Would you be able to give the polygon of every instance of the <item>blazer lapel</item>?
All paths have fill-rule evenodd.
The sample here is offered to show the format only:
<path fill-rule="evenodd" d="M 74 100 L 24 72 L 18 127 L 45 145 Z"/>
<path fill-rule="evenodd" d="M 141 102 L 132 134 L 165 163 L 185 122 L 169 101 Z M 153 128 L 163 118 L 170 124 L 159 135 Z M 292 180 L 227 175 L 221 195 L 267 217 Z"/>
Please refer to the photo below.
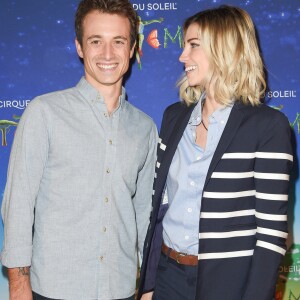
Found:
<path fill-rule="evenodd" d="M 233 107 L 224 130 L 217 147 L 213 157 L 210 165 L 209 168 L 204 186 L 204 190 L 211 176 L 219 161 L 222 157 L 224 153 L 234 137 L 237 131 L 244 116 L 242 112 L 242 109 L 243 105 L 237 102 L 236 102 Z"/>
<path fill-rule="evenodd" d="M 180 114 L 176 123 L 172 131 L 168 140 L 168 142 L 165 153 L 163 155 L 160 167 L 157 173 L 157 181 L 158 185 L 156 189 L 157 190 L 163 189 L 165 184 L 165 180 L 169 170 L 170 165 L 180 140 L 186 127 L 189 120 L 192 112 L 195 105 L 191 105 L 190 107 L 186 107 Z"/>

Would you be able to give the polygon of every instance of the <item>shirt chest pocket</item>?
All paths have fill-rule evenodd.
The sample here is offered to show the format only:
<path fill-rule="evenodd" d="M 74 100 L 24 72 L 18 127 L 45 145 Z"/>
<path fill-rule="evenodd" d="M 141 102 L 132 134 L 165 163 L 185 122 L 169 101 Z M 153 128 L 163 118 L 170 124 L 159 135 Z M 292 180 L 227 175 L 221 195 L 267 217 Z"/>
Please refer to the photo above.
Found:
<path fill-rule="evenodd" d="M 119 162 L 119 166 L 122 177 L 125 182 L 129 184 L 135 184 L 138 178 L 139 171 L 143 168 L 146 160 L 148 149 L 147 144 L 146 144 L 139 140 L 128 138 L 118 150 L 119 154 L 118 156 Z"/>

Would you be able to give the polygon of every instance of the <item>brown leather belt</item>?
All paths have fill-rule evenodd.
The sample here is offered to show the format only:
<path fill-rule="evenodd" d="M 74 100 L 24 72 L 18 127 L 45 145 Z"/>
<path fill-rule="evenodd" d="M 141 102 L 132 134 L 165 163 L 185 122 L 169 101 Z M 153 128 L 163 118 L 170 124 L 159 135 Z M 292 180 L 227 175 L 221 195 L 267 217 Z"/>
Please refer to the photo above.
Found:
<path fill-rule="evenodd" d="M 194 255 L 188 255 L 184 253 L 178 252 L 170 248 L 163 243 L 162 248 L 162 253 L 163 253 L 168 257 L 172 258 L 174 260 L 179 264 L 191 266 L 197 266 L 198 264 L 198 257 Z"/>

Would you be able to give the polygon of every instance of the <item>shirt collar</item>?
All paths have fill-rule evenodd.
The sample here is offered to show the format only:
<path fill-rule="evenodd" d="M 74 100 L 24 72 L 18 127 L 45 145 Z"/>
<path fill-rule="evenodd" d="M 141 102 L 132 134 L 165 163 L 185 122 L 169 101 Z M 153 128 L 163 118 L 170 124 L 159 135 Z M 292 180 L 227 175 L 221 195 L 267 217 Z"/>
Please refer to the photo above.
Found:
<path fill-rule="evenodd" d="M 228 118 L 232 108 L 233 104 L 232 104 L 225 106 L 225 105 L 219 108 L 215 111 L 213 113 L 209 118 L 210 118 L 210 122 L 218 122 L 216 123 L 222 122 L 220 123 L 226 122 Z M 203 92 L 191 115 L 189 122 L 189 124 L 195 126 L 199 125 L 202 119 L 202 107 L 203 101 L 205 101 L 206 96 L 206 92 Z"/>
<path fill-rule="evenodd" d="M 195 107 L 196 108 L 194 108 L 189 121 L 189 124 L 192 125 L 196 126 L 199 125 L 202 119 L 202 107 L 203 101 L 204 101 L 206 97 L 206 93 L 204 92 L 203 92 Z"/>
<path fill-rule="evenodd" d="M 76 86 L 77 88 L 84 97 L 91 105 L 95 105 L 97 103 L 102 103 L 105 107 L 105 104 L 103 96 L 99 93 L 97 89 L 90 84 L 85 78 L 86 77 L 82 77 Z M 120 96 L 119 97 L 119 103 L 117 108 L 115 109 L 117 110 L 124 105 L 124 103 L 126 100 L 126 91 L 124 87 L 122 87 L 122 91 Z"/>
<path fill-rule="evenodd" d="M 231 110 L 233 106 L 233 104 L 228 104 L 230 105 L 224 106 L 226 105 L 222 106 L 215 111 L 213 113 L 209 118 L 210 120 L 210 122 L 225 123 L 226 123 L 229 117 Z"/>

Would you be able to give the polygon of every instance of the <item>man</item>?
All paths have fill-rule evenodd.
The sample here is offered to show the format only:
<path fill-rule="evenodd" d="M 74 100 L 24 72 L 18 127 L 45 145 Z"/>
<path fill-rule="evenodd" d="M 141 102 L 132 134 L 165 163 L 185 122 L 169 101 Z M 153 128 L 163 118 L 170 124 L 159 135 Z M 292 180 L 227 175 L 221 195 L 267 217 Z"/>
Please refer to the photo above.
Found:
<path fill-rule="evenodd" d="M 154 170 L 157 134 L 155 125 L 149 117 L 125 101 L 125 90 L 122 86 L 122 79 L 128 68 L 130 59 L 134 53 L 138 20 L 135 12 L 128 0 L 82 0 L 77 10 L 75 23 L 77 52 L 84 62 L 85 77 L 80 80 L 76 87 L 38 97 L 32 101 L 24 113 L 18 126 L 10 159 L 7 183 L 2 206 L 5 234 L 2 262 L 8 269 L 10 292 L 10 299 L 133 299 L 137 267 L 137 250 L 142 249 L 150 214 L 152 182 Z"/>

